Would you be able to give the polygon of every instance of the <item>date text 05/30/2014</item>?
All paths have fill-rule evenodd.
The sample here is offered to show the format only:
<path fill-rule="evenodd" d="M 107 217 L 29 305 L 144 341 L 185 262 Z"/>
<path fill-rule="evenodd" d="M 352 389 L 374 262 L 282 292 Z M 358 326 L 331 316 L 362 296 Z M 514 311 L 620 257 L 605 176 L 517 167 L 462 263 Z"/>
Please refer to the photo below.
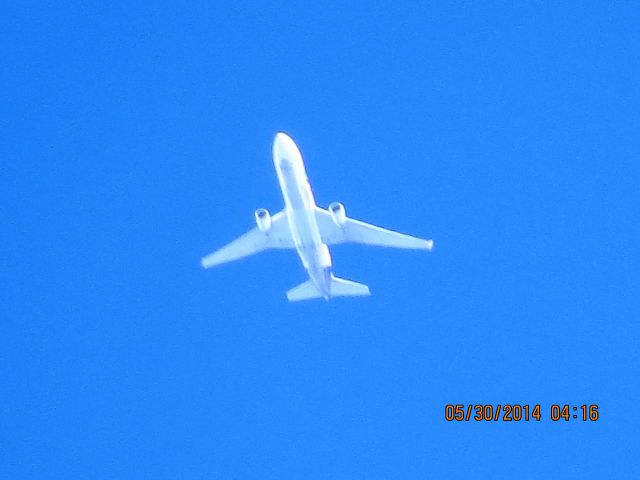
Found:
<path fill-rule="evenodd" d="M 445 409 L 445 420 L 450 422 L 487 421 L 496 422 L 501 421 L 505 422 L 520 421 L 540 421 L 544 419 L 548 419 L 555 422 L 560 421 L 570 421 L 593 422 L 598 421 L 600 417 L 599 406 L 595 404 L 552 404 L 549 408 L 544 408 L 539 404 L 446 404 Z"/>

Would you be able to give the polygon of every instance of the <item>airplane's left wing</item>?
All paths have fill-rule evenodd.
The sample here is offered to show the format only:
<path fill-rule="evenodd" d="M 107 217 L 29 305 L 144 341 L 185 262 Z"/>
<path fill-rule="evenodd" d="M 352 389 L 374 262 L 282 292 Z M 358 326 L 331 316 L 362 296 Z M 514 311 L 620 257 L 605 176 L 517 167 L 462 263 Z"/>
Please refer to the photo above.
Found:
<path fill-rule="evenodd" d="M 272 217 L 271 222 L 271 226 L 267 233 L 262 232 L 259 228 L 255 227 L 251 230 L 218 250 L 208 255 L 202 259 L 201 264 L 204 268 L 207 268 L 239 259 L 262 251 L 268 249 L 280 249 L 295 248 L 294 242 L 291 235 L 286 214 L 282 211 Z"/>
<path fill-rule="evenodd" d="M 316 207 L 316 217 L 323 243 L 330 245 L 348 242 L 406 249 L 422 249 L 431 250 L 433 246 L 433 240 L 426 240 L 389 230 L 360 221 L 349 218 L 344 218 L 344 223 L 339 226 L 335 223 L 329 211 Z"/>

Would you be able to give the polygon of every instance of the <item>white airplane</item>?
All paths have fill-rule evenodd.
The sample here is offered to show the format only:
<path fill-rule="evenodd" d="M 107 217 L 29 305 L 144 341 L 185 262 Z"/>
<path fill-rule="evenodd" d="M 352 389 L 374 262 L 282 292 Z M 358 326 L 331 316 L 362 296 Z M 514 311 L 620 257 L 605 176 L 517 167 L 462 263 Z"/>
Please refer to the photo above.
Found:
<path fill-rule="evenodd" d="M 328 246 L 348 242 L 400 248 L 432 250 L 433 241 L 421 239 L 385 229 L 346 217 L 345 207 L 339 202 L 330 203 L 328 211 L 316 205 L 308 180 L 301 154 L 293 140 L 284 133 L 277 133 L 273 146 L 273 160 L 286 207 L 272 217 L 265 208 L 255 210 L 256 227 L 225 246 L 203 258 L 201 264 L 205 268 L 228 262 L 269 249 L 296 249 L 310 279 L 290 290 L 286 294 L 289 301 L 297 301 L 315 298 L 328 298 L 340 296 L 361 296 L 371 294 L 366 285 L 335 277 L 332 273 L 332 263 Z"/>

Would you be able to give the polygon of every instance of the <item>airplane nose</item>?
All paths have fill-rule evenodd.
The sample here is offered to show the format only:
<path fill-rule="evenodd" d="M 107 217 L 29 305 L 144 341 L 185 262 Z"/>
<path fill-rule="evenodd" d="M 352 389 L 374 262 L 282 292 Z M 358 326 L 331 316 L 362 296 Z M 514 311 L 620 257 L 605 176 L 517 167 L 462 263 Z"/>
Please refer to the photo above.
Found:
<path fill-rule="evenodd" d="M 275 136 L 273 144 L 273 149 L 274 155 L 276 154 L 281 157 L 284 152 L 285 140 L 287 137 L 288 139 L 287 135 L 281 132 L 278 132 Z"/>
<path fill-rule="evenodd" d="M 275 137 L 274 142 L 274 149 L 276 148 L 280 151 L 284 151 L 290 148 L 294 143 L 292 139 L 288 135 L 283 132 L 278 132 Z"/>
<path fill-rule="evenodd" d="M 284 132 L 278 132 L 275 137 L 273 145 L 273 149 L 274 157 L 277 157 L 281 159 L 286 159 L 290 161 L 297 151 L 294 141 Z"/>
<path fill-rule="evenodd" d="M 277 142 L 281 142 L 286 140 L 290 140 L 290 138 L 286 133 L 282 132 L 277 132 L 275 137 L 275 141 Z"/>

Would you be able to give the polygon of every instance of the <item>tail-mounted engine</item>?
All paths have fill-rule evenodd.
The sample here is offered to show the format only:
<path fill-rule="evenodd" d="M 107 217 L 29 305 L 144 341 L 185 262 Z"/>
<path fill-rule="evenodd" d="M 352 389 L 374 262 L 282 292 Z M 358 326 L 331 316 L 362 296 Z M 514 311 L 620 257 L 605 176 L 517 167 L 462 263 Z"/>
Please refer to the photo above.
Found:
<path fill-rule="evenodd" d="M 341 227 L 345 224 L 346 220 L 346 212 L 345 208 L 343 204 L 338 202 L 334 202 L 329 205 L 329 209 L 328 209 L 333 221 L 337 226 Z"/>
<path fill-rule="evenodd" d="M 272 222 L 271 217 L 268 211 L 264 208 L 260 208 L 255 211 L 255 217 L 257 226 L 261 232 L 267 233 L 270 230 Z"/>

